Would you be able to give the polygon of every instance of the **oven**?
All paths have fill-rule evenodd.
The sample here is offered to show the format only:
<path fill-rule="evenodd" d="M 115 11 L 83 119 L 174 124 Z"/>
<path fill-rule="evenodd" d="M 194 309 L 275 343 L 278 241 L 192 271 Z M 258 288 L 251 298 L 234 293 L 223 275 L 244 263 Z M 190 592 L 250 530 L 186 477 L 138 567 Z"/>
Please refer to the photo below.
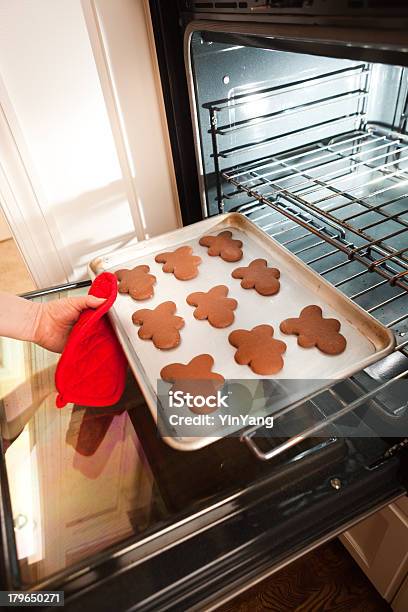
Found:
<path fill-rule="evenodd" d="M 230 212 L 240 212 L 389 329 L 396 339 L 395 350 L 387 357 L 313 399 L 307 410 L 316 416 L 312 427 L 305 416 L 305 406 L 293 406 L 286 437 L 269 440 L 265 431 L 243 431 L 241 438 L 258 460 L 283 465 L 288 447 L 296 455 L 296 443 L 332 424 L 345 441 L 370 446 L 371 431 L 388 445 L 385 455 L 398 453 L 406 472 L 407 419 L 408 329 L 408 127 L 407 123 L 408 101 L 407 8 L 403 3 L 291 1 L 207 2 L 180 0 L 177 14 L 160 2 L 151 2 L 156 39 L 183 214 L 186 222 Z M 309 457 L 325 450 L 320 437 L 309 451 Z M 354 418 L 365 424 L 353 431 Z"/>
<path fill-rule="evenodd" d="M 408 486 L 408 124 L 408 13 L 399 3 L 360 1 L 343 2 L 250 0 L 245 2 L 149 1 L 184 225 L 227 212 L 239 212 L 386 326 L 395 336 L 395 349 L 385 359 L 291 407 L 279 437 L 257 428 L 186 454 L 169 447 L 157 436 L 155 424 L 131 377 L 122 404 L 103 414 L 76 406 L 65 428 L 55 421 L 51 405 L 33 425 L 32 435 L 40 440 L 44 425 L 59 432 L 62 444 L 53 450 L 46 435 L 43 442 L 44 465 L 57 455 L 63 464 L 65 443 L 82 454 L 77 464 L 95 479 L 95 510 L 116 477 L 82 458 L 94 456 L 103 441 L 110 448 L 123 448 L 119 501 L 107 524 L 92 522 L 88 532 L 75 524 L 76 535 L 84 541 L 64 557 L 50 545 L 48 569 L 45 562 L 22 563 L 16 552 L 10 495 L 6 482 L 7 467 L 2 459 L 2 575 L 5 586 L 22 589 L 57 588 L 64 589 L 67 608 L 168 610 L 211 608 L 404 495 Z M 134 483 L 125 469 L 137 462 L 146 502 L 129 492 Z M 52 295 L 86 290 L 73 285 L 29 296 L 42 301 Z M 52 515 L 53 525 L 62 528 L 63 507 Z M 43 359 L 36 352 L 26 357 L 32 367 Z M 129 440 L 138 447 L 138 459 L 128 450 Z M 44 485 L 47 502 L 51 505 L 53 492 Z M 123 433 L 117 442 L 112 420 Z M 36 379 L 37 391 L 49 383 Z M 126 524 L 118 506 L 125 506 Z"/>
<path fill-rule="evenodd" d="M 394 404 L 386 389 L 403 387 L 407 371 L 408 279 L 408 231 L 407 200 L 408 141 L 407 122 L 408 102 L 407 41 L 404 31 L 407 13 L 399 6 L 388 3 L 280 2 L 180 2 L 175 34 L 171 15 L 163 14 L 160 1 L 152 3 L 158 49 L 183 210 L 186 221 L 237 210 L 393 331 L 397 341 L 394 353 L 352 380 L 357 396 L 351 403 L 339 397 L 338 414 L 345 414 L 384 390 L 394 407 L 384 411 L 403 435 L 406 415 L 402 392 Z M 191 124 L 186 115 L 186 99 L 176 99 L 188 95 Z M 191 166 L 193 146 L 197 172 Z M 264 459 L 274 455 L 255 451 Z M 184 70 L 179 64 L 183 52 Z M 179 73 L 184 72 L 184 84 Z"/>

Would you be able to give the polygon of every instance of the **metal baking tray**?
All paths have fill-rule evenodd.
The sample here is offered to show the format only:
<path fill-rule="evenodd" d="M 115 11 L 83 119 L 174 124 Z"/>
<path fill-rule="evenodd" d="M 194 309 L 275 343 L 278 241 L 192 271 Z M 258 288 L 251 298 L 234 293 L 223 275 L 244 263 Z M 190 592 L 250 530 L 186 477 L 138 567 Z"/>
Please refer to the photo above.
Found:
<path fill-rule="evenodd" d="M 226 213 L 130 246 L 93 260 L 89 265 L 90 273 L 93 278 L 101 272 L 147 264 L 157 279 L 154 296 L 150 300 L 134 301 L 129 295 L 119 295 L 110 312 L 111 320 L 148 405 L 156 421 L 161 405 L 158 400 L 157 387 L 161 369 L 167 364 L 175 362 L 187 363 L 197 354 L 208 353 L 214 357 L 214 371 L 222 374 L 226 380 L 275 380 L 280 390 L 280 406 L 274 404 L 267 392 L 264 397 L 258 393 L 252 408 L 270 414 L 284 405 L 289 406 L 312 393 L 301 380 L 315 381 L 313 393 L 328 387 L 341 379 L 346 378 L 381 359 L 393 350 L 395 342 L 392 332 L 344 295 L 323 278 L 240 213 Z M 238 365 L 234 359 L 235 348 L 228 343 L 228 336 L 232 330 L 240 328 L 250 329 L 259 324 L 271 324 L 275 331 L 274 337 L 283 340 L 287 346 L 283 369 L 276 375 L 263 377 L 254 374 L 249 367 Z M 341 321 L 341 333 L 347 338 L 347 347 L 343 354 L 336 356 L 323 355 L 318 349 L 303 349 L 297 345 L 297 337 L 284 335 L 278 330 L 281 320 L 299 315 L 301 309 L 310 304 L 320 305 L 325 317 L 335 317 Z M 141 308 L 153 308 L 167 299 L 177 304 L 177 314 L 185 319 L 185 326 L 181 331 L 181 344 L 173 350 L 161 351 L 155 348 L 152 342 L 138 339 L 138 327 L 132 323 L 132 313 Z M 229 295 L 238 301 L 234 323 L 226 329 L 215 329 L 206 321 L 198 321 L 193 316 L 194 309 L 186 303 L 186 297 L 193 291 L 207 291 L 219 283 L 229 286 Z M 261 296 L 254 290 L 241 289 L 240 281 L 231 277 L 232 270 L 239 266 L 246 266 L 255 258 L 264 258 L 281 272 L 279 294 L 269 297 Z M 183 245 L 191 245 L 194 253 L 202 258 L 198 276 L 191 281 L 178 281 L 173 274 L 163 273 L 161 264 L 154 261 L 156 253 L 172 250 Z M 225 262 L 219 257 L 209 257 L 206 248 L 199 245 L 199 238 L 205 234 L 216 234 L 227 228 L 231 230 L 234 237 L 243 241 L 243 260 L 233 263 Z M 176 429 L 164 440 L 178 450 L 194 450 L 213 442 L 221 436 L 233 433 L 231 428 L 216 435 L 186 436 Z M 299 380 L 299 386 L 285 385 L 285 381 Z"/>

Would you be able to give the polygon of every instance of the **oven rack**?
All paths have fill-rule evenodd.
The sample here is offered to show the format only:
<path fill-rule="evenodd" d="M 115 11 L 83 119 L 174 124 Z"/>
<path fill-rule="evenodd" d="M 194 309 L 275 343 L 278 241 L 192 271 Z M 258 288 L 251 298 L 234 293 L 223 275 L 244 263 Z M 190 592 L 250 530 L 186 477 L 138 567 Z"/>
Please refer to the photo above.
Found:
<path fill-rule="evenodd" d="M 384 410 L 384 403 L 379 401 L 378 396 L 391 390 L 393 383 L 408 377 L 408 317 L 408 162 L 408 142 L 405 136 L 369 124 L 363 129 L 311 145 L 240 165 L 222 172 L 223 179 L 234 187 L 234 191 L 223 195 L 228 198 L 247 194 L 251 200 L 237 209 L 315 269 L 395 332 L 397 343 L 394 352 L 374 368 L 379 372 L 390 372 L 397 361 L 398 367 L 386 381 L 369 377 L 370 385 L 358 375 L 347 380 L 356 390 L 356 397 L 350 402 L 344 400 L 335 385 L 306 402 L 291 405 L 275 414 L 276 420 L 303 404 L 322 417 L 319 421 L 266 452 L 260 449 L 255 439 L 260 430 L 255 428 L 245 431 L 242 438 L 259 459 L 272 459 L 309 436 L 317 434 L 352 411 L 368 402 Z M 408 406 L 395 406 L 392 414 L 406 417 Z M 329 399 L 332 406 L 329 415 L 324 411 Z M 375 227 L 376 235 L 371 233 Z"/>
<path fill-rule="evenodd" d="M 399 399 L 382 402 L 382 393 L 392 396 L 395 384 L 408 376 L 408 265 L 408 136 L 389 127 L 367 122 L 367 106 L 371 75 L 370 64 L 360 63 L 338 70 L 281 84 L 255 88 L 243 92 L 231 91 L 228 98 L 212 101 L 202 105 L 208 112 L 218 211 L 239 210 L 387 326 L 394 331 L 397 342 L 394 352 L 380 363 L 346 380 L 355 393 L 352 397 L 343 394 L 337 383 L 307 400 L 289 406 L 274 414 L 275 421 L 300 414 L 303 406 L 317 417 L 311 426 L 304 423 L 282 443 L 264 452 L 258 445 L 259 428 L 246 430 L 241 437 L 257 457 L 264 460 L 271 459 L 312 435 L 325 435 L 327 426 L 368 403 L 387 413 L 391 420 L 408 412 L 408 408 L 398 404 Z"/>
<path fill-rule="evenodd" d="M 406 291 L 408 287 L 408 141 L 406 136 L 368 124 L 365 129 L 350 133 L 297 150 L 293 150 L 237 166 L 221 173 L 224 180 L 234 186 L 235 190 L 223 196 L 228 198 L 244 192 L 253 200 L 267 205 L 303 227 L 334 247 L 347 255 L 349 259 L 359 261 L 371 271 L 375 271 L 388 281 Z"/>
<path fill-rule="evenodd" d="M 267 451 L 261 450 L 255 438 L 261 434 L 259 428 L 250 428 L 243 432 L 241 438 L 260 460 L 271 460 L 310 436 L 323 435 L 327 427 L 358 408 L 369 403 L 384 412 L 393 420 L 405 418 L 405 430 L 393 431 L 394 436 L 408 436 L 407 424 L 408 412 L 408 404 L 388 406 L 379 398 L 385 393 L 392 393 L 392 385 L 408 377 L 408 293 L 400 290 L 397 286 L 392 287 L 388 280 L 379 280 L 375 269 L 370 270 L 359 262 L 344 256 L 343 252 L 337 253 L 338 262 L 333 265 L 326 263 L 336 255 L 331 251 L 321 256 L 308 258 L 309 253 L 322 248 L 322 240 L 315 241 L 313 233 L 290 237 L 300 229 L 296 221 L 288 220 L 284 212 L 272 210 L 267 204 L 257 202 L 241 207 L 240 211 L 294 253 L 328 279 L 337 287 L 375 316 L 394 332 L 397 342 L 393 352 L 383 360 L 370 368 L 370 372 L 362 372 L 348 379 L 347 383 L 355 392 L 355 397 L 351 402 L 345 400 L 340 389 L 342 381 L 326 390 L 318 393 L 307 401 L 300 401 L 285 408 L 274 414 L 275 421 L 302 406 L 306 408 L 310 413 L 321 417 L 318 422 L 289 437 L 286 441 Z M 296 248 L 297 241 L 314 239 L 312 243 L 301 249 Z M 291 226 L 284 231 L 288 238 L 283 238 L 281 227 L 284 222 Z M 386 287 L 390 294 L 384 299 L 380 293 Z M 393 308 L 396 313 L 390 315 L 384 307 Z M 384 372 L 392 373 L 385 381 L 382 377 Z M 325 410 L 330 403 L 330 412 Z"/>
<path fill-rule="evenodd" d="M 209 156 L 213 159 L 216 184 L 216 198 L 219 213 L 224 212 L 224 196 L 222 188 L 221 173 L 226 163 L 241 159 L 278 146 L 280 150 L 287 148 L 285 142 L 290 147 L 294 139 L 313 140 L 313 134 L 318 133 L 332 134 L 361 127 L 366 118 L 371 72 L 370 64 L 361 63 L 284 83 L 251 88 L 242 92 L 231 90 L 228 97 L 207 102 L 202 105 L 209 114 L 209 126 L 208 133 L 211 137 L 212 152 Z"/>

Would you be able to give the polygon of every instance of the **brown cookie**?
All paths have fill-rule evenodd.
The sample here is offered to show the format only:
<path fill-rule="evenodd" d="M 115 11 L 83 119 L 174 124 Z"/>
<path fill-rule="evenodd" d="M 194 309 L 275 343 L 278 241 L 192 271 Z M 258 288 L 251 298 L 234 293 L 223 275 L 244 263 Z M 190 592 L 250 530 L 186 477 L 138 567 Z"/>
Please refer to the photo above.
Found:
<path fill-rule="evenodd" d="M 182 246 L 171 252 L 166 252 L 156 255 L 155 260 L 158 263 L 163 263 L 162 271 L 168 273 L 173 273 L 178 280 L 189 280 L 195 278 L 198 274 L 198 267 L 201 263 L 202 259 L 198 256 L 192 255 L 193 249 L 189 246 Z"/>
<path fill-rule="evenodd" d="M 227 230 L 222 232 L 215 236 L 208 235 L 203 237 L 199 240 L 199 244 L 202 246 L 208 247 L 208 255 L 213 256 L 219 256 L 224 260 L 230 262 L 239 261 L 243 256 L 242 248 L 243 244 L 241 240 L 232 239 L 232 232 Z"/>
<path fill-rule="evenodd" d="M 228 338 L 231 345 L 238 349 L 235 354 L 235 359 L 238 364 L 251 366 L 252 371 L 260 375 L 274 374 L 280 371 L 283 367 L 284 363 L 281 355 L 286 351 L 286 344 L 279 340 L 273 338 L 274 331 L 272 326 L 268 325 L 259 325 L 250 330 L 236 330 L 230 333 Z"/>
<path fill-rule="evenodd" d="M 279 280 L 280 276 L 280 271 L 275 268 L 268 268 L 266 259 L 255 259 L 250 263 L 248 267 L 244 267 L 236 268 L 231 274 L 233 278 L 242 279 L 241 283 L 241 287 L 245 289 L 255 289 L 260 295 L 267 296 L 273 295 L 279 292 L 280 286 Z"/>
<path fill-rule="evenodd" d="M 148 309 L 142 309 L 135 312 L 132 317 L 133 324 L 141 326 L 138 332 L 138 336 L 144 340 L 152 340 L 155 346 L 159 349 L 170 349 L 179 345 L 180 341 L 180 336 L 179 331 L 184 325 L 184 319 L 174 314 L 176 311 L 176 304 L 170 300 L 161 304 L 152 310 Z"/>
<path fill-rule="evenodd" d="M 212 357 L 208 354 L 202 354 L 195 357 L 187 364 L 176 363 L 170 364 L 161 369 L 160 375 L 163 380 L 167 382 L 173 383 L 172 392 L 181 391 L 185 394 L 189 393 L 194 396 L 200 395 L 207 397 L 216 393 L 218 389 L 222 387 L 225 381 L 224 377 L 217 373 L 212 372 L 214 361 Z M 190 407 L 190 410 L 198 414 L 204 414 L 212 412 L 218 408 L 205 406 L 201 407 Z"/>
<path fill-rule="evenodd" d="M 311 305 L 304 308 L 301 312 L 299 318 L 290 318 L 283 321 L 280 325 L 281 332 L 288 334 L 298 334 L 298 345 L 306 348 L 310 348 L 315 346 L 324 353 L 331 355 L 338 355 L 344 351 L 347 343 L 345 337 L 339 333 L 341 325 L 337 319 L 327 319 L 323 318 L 321 308 L 316 305 Z"/>
<path fill-rule="evenodd" d="M 207 319 L 212 326 L 218 328 L 222 328 L 227 327 L 233 323 L 234 319 L 234 315 L 233 311 L 237 308 L 238 303 L 235 299 L 227 298 L 228 292 L 228 287 L 224 285 L 221 285 L 211 288 L 207 293 L 203 292 L 195 292 L 189 295 L 186 300 L 189 305 L 197 307 L 193 313 L 195 318 L 199 320 L 203 320 Z"/>
<path fill-rule="evenodd" d="M 147 265 L 139 265 L 132 269 L 121 269 L 115 272 L 115 274 L 119 281 L 118 292 L 122 294 L 128 293 L 134 300 L 145 300 L 152 297 L 154 293 L 153 285 L 156 283 L 156 277 L 149 273 L 151 268 Z"/>

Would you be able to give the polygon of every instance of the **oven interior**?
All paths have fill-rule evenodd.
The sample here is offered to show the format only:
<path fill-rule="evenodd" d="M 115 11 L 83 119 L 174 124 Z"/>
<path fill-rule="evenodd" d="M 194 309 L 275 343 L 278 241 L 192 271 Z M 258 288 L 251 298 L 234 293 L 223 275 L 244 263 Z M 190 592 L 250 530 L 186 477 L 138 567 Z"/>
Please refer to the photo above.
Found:
<path fill-rule="evenodd" d="M 407 132 L 408 92 L 407 68 L 402 66 L 275 50 L 273 40 L 256 38 L 252 46 L 250 38 L 210 31 L 194 31 L 190 39 L 191 79 L 195 100 L 193 107 L 197 119 L 196 141 L 204 216 L 233 211 L 240 211 L 393 331 L 396 337 L 397 348 L 390 356 L 349 380 L 314 398 L 309 407 L 326 424 L 352 407 L 364 411 L 364 417 L 381 435 L 403 436 L 408 434 L 408 412 L 404 379 L 408 371 L 408 136 Z M 263 459 L 275 456 L 273 452 L 258 453 Z"/>

